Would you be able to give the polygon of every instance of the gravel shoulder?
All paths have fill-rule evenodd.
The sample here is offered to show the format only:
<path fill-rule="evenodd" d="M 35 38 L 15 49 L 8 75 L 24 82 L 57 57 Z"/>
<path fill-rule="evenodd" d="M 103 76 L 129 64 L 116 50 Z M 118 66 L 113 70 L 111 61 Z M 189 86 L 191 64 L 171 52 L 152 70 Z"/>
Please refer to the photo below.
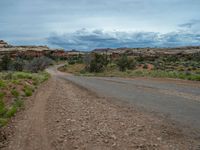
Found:
<path fill-rule="evenodd" d="M 177 124 L 163 117 L 159 117 L 140 110 L 135 106 L 106 97 L 100 97 L 93 93 L 76 85 L 69 81 L 59 78 L 63 74 L 54 72 L 51 79 L 44 84 L 38 90 L 30 99 L 31 102 L 26 104 L 26 109 L 14 119 L 10 126 L 9 130 L 13 131 L 8 138 L 9 142 L 7 147 L 3 148 L 6 150 L 42 150 L 46 149 L 50 150 L 83 149 L 91 150 L 96 149 L 116 149 L 139 149 L 143 150 L 154 149 L 170 150 L 177 149 L 184 150 L 200 148 L 200 138 L 195 130 L 178 126 Z"/>

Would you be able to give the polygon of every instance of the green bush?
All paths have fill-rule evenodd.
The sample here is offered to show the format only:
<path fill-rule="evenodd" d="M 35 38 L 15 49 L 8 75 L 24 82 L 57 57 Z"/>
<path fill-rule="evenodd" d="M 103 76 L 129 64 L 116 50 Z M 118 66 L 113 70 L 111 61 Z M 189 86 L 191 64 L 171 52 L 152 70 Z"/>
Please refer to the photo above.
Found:
<path fill-rule="evenodd" d="M 69 65 L 74 65 L 76 62 L 77 61 L 73 59 L 69 59 L 68 62 Z"/>
<path fill-rule="evenodd" d="M 127 55 L 123 55 L 120 59 L 117 60 L 117 65 L 119 68 L 119 70 L 124 72 L 125 71 L 127 70 L 125 69 L 134 69 L 136 66 L 136 62 L 132 59 L 128 59 Z"/>
<path fill-rule="evenodd" d="M 12 75 L 14 79 L 17 79 L 15 80 L 20 79 L 32 79 L 33 78 L 33 74 L 25 72 L 14 72 L 16 73 L 12 73 L 14 74 Z"/>
<path fill-rule="evenodd" d="M 130 58 L 131 59 L 128 59 L 127 69 L 135 69 L 136 67 L 136 61 L 135 60 Z"/>
<path fill-rule="evenodd" d="M 34 59 L 25 65 L 25 70 L 35 73 L 40 72 L 38 71 L 43 71 L 45 69 L 49 66 L 53 64 L 53 62 L 50 58 L 46 57 L 43 56 L 43 57 L 34 58 Z"/>
<path fill-rule="evenodd" d="M 32 88 L 28 86 L 25 86 L 23 90 L 24 90 L 24 92 L 25 96 L 30 97 L 28 96 L 32 96 L 32 92 L 33 92 Z"/>
<path fill-rule="evenodd" d="M 23 59 L 18 58 L 15 60 L 13 60 L 10 66 L 10 69 L 14 71 L 23 71 L 25 63 Z"/>
<path fill-rule="evenodd" d="M 146 64 L 144 64 L 143 68 L 146 69 L 148 69 L 148 65 Z"/>
<path fill-rule="evenodd" d="M 136 61 L 140 62 L 140 63 L 144 61 L 144 58 L 141 56 L 137 57 L 136 56 Z"/>
<path fill-rule="evenodd" d="M 126 55 L 123 55 L 117 62 L 117 64 L 119 68 L 120 71 L 125 71 L 127 67 L 128 63 L 128 59 Z"/>
<path fill-rule="evenodd" d="M 72 56 L 67 59 L 68 64 L 73 65 L 77 63 L 79 64 L 83 63 L 84 59 L 84 56 L 83 58 L 82 54 L 77 55 L 79 56 Z"/>
<path fill-rule="evenodd" d="M 89 66 L 87 69 L 89 69 L 90 72 L 97 72 L 95 73 L 100 72 L 101 72 L 105 70 L 105 68 L 108 64 L 107 57 L 104 55 L 102 55 L 95 53 L 93 61 L 92 59 Z"/>
<path fill-rule="evenodd" d="M 49 79 L 50 75 L 46 72 L 41 72 L 39 73 L 38 73 L 32 76 L 33 84 L 36 85 L 37 85 L 44 82 L 45 81 Z"/>
<path fill-rule="evenodd" d="M 10 69 L 9 68 L 11 61 L 10 57 L 8 55 L 4 55 L 2 58 L 2 60 L 0 62 L 0 70 L 6 71 Z"/>

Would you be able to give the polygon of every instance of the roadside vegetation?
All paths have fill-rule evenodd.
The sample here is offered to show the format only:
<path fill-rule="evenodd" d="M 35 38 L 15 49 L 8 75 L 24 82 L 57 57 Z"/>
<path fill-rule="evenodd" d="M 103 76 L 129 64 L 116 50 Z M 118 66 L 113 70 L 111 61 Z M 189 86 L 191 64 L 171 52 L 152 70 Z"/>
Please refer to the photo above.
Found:
<path fill-rule="evenodd" d="M 0 59 L 0 128 L 6 125 L 11 117 L 12 117 L 21 109 L 19 108 L 23 108 L 25 98 L 31 96 L 38 86 L 49 78 L 49 74 L 43 70 L 54 62 L 50 59 L 46 57 L 41 57 L 30 59 L 30 60 L 22 58 L 19 58 L 11 59 L 7 54 Z"/>
<path fill-rule="evenodd" d="M 192 56 L 188 55 L 181 56 L 177 55 L 170 55 L 163 57 L 157 57 L 135 56 L 127 56 L 125 53 L 116 58 L 112 58 L 110 55 L 102 54 L 92 53 L 78 59 L 82 59 L 82 61 L 76 61 L 77 58 L 72 58 L 68 60 L 67 64 L 59 69 L 61 71 L 72 73 L 76 75 L 93 76 L 125 77 L 152 77 L 169 78 L 173 78 L 189 80 L 200 81 L 200 52 Z M 73 63 L 70 61 L 73 60 Z"/>

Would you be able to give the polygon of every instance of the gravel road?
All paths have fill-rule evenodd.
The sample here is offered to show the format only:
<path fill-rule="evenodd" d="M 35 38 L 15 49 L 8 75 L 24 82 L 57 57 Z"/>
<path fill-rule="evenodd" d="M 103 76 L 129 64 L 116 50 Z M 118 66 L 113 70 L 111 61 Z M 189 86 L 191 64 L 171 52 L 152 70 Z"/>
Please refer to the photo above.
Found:
<path fill-rule="evenodd" d="M 24 111 L 22 111 L 15 117 L 7 128 L 9 135 L 7 138 L 8 141 L 3 150 L 60 150 L 71 150 L 75 149 L 88 150 L 119 150 L 123 149 L 130 150 L 136 149 L 141 150 L 155 150 L 159 149 L 166 150 L 196 150 L 200 148 L 200 138 L 196 129 L 180 126 L 174 122 L 162 116 L 158 116 L 153 113 L 139 109 L 136 105 L 148 106 L 143 99 L 140 104 L 139 98 L 149 98 L 147 93 L 154 95 L 159 93 L 161 101 L 167 94 L 166 88 L 164 91 L 165 82 L 137 79 L 138 80 L 111 78 L 94 78 L 76 77 L 59 72 L 54 67 L 48 70 L 52 76 L 45 84 L 41 86 L 33 96 L 26 102 Z M 198 85 L 191 83 L 192 93 L 190 93 L 194 99 L 189 99 L 188 95 L 176 96 L 185 100 L 198 103 L 198 91 L 195 91 Z M 179 86 L 183 86 L 185 83 L 172 87 L 173 91 Z M 127 97 L 122 93 L 129 90 Z M 175 93 L 171 92 L 169 95 L 175 97 Z M 163 86 L 164 87 L 155 89 L 156 86 Z M 160 90 L 163 92 L 153 92 L 152 88 L 155 91 Z M 153 109 L 153 104 L 148 107 Z M 153 88 L 149 87 L 149 85 L 153 86 Z M 181 90 L 187 90 L 187 86 L 186 88 Z M 152 82 L 153 84 L 147 84 Z"/>
<path fill-rule="evenodd" d="M 163 114 L 174 120 L 181 122 L 183 124 L 191 126 L 195 128 L 200 128 L 200 82 L 195 82 L 178 80 L 164 79 L 157 79 L 141 78 L 129 79 L 110 77 L 83 77 L 68 75 L 59 77 L 65 79 L 71 81 L 96 93 L 100 96 L 116 98 L 122 101 L 127 101 L 131 103 L 144 108 L 147 110 Z"/>

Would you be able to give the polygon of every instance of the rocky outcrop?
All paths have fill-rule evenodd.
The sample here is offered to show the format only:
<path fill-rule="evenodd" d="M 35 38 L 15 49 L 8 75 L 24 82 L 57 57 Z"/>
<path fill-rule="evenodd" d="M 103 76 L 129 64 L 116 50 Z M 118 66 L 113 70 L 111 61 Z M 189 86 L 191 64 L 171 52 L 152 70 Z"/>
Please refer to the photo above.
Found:
<path fill-rule="evenodd" d="M 0 50 L 3 48 L 8 48 L 12 46 L 8 45 L 8 43 L 2 40 L 0 40 Z"/>
<path fill-rule="evenodd" d="M 2 40 L 0 40 L 0 57 L 4 56 L 5 55 L 10 55 L 8 56 L 15 58 L 13 57 L 21 56 L 34 57 L 38 57 L 43 55 L 46 54 L 46 53 L 51 51 L 51 49 L 50 49 L 46 46 L 14 46 L 10 45 L 6 42 Z"/>
<path fill-rule="evenodd" d="M 23 57 L 30 58 L 34 57 L 49 56 L 53 58 L 53 57 L 60 58 L 64 59 L 69 57 L 78 56 L 79 54 L 83 54 L 82 52 L 74 50 L 70 51 L 65 51 L 62 49 L 50 49 L 49 47 L 45 46 L 14 46 L 10 45 L 4 41 L 2 40 L 0 40 L 0 58 L 5 55 L 8 55 L 13 58 L 19 57 Z"/>

